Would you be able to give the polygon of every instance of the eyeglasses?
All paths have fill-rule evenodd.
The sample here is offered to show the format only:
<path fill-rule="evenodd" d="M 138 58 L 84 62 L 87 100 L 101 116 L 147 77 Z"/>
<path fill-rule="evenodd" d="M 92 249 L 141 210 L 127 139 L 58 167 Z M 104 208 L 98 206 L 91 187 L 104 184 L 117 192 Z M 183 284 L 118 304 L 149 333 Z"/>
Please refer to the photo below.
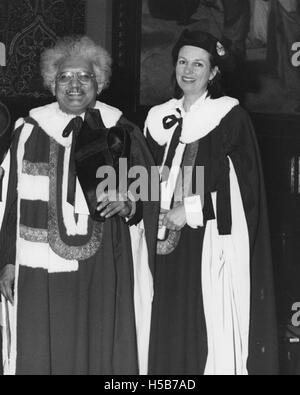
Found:
<path fill-rule="evenodd" d="M 90 83 L 91 81 L 95 79 L 95 74 L 83 71 L 79 72 L 63 72 L 57 75 L 56 80 L 58 84 L 63 85 L 68 85 L 75 78 L 82 84 L 86 85 Z"/>

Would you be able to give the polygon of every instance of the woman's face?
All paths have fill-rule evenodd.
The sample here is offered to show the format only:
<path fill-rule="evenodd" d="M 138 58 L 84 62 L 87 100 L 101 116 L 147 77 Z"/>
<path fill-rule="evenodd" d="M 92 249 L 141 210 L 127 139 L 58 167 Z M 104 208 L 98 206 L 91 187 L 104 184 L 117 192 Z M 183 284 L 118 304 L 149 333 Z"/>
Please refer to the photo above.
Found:
<path fill-rule="evenodd" d="M 70 58 L 65 60 L 59 67 L 55 84 L 55 94 L 61 110 L 66 113 L 70 114 L 79 115 L 86 111 L 87 108 L 92 108 L 95 106 L 98 87 L 92 64 L 83 58 L 79 57 L 77 58 Z"/>
<path fill-rule="evenodd" d="M 214 78 L 219 68 L 216 67 L 212 69 L 211 67 L 210 54 L 204 49 L 192 46 L 184 46 L 180 50 L 176 67 L 176 79 L 185 96 L 189 95 L 197 97 L 201 97 L 205 92 L 207 90 L 208 82 Z"/>

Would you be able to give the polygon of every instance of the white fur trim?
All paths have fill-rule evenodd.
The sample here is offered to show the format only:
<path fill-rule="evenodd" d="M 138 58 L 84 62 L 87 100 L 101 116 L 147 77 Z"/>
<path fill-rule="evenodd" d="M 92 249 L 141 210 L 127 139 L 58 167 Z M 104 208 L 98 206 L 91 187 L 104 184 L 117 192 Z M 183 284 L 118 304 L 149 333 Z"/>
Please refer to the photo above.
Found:
<path fill-rule="evenodd" d="M 62 258 L 55 254 L 47 243 L 40 243 L 27 241 L 23 239 L 20 239 L 20 250 L 22 253 L 19 258 L 19 262 L 20 266 L 29 267 L 35 269 L 43 269 L 48 271 L 48 273 L 64 273 L 73 272 L 77 271 L 79 266 L 78 261 L 74 260 L 66 260 Z"/>
<path fill-rule="evenodd" d="M 11 350 L 11 331 L 15 324 L 13 323 L 14 315 L 14 310 L 12 305 L 1 295 L 1 302 L 2 324 L 1 322 L 2 328 L 2 352 L 3 374 L 6 375 L 13 375 L 13 371 L 11 369 L 11 356 L 10 358 Z"/>
<path fill-rule="evenodd" d="M 201 196 L 199 195 L 194 195 L 196 196 L 185 197 L 184 200 L 184 204 L 186 216 L 187 223 L 191 228 L 196 229 L 199 227 L 203 227 L 203 211 L 202 207 Z"/>
<path fill-rule="evenodd" d="M 108 105 L 104 103 L 98 101 L 96 104 L 95 108 L 100 110 L 102 117 L 104 125 L 108 128 L 114 127 L 121 117 L 122 116 L 122 112 L 118 109 L 114 107 Z"/>
<path fill-rule="evenodd" d="M 25 123 L 24 118 L 20 118 L 16 121 L 15 125 L 15 129 L 19 128 L 21 126 Z"/>
<path fill-rule="evenodd" d="M 49 202 L 49 176 L 35 176 L 24 174 L 22 174 L 19 180 L 18 187 L 18 191 L 20 198 L 25 200 L 34 201 L 40 200 L 45 202 Z"/>
<path fill-rule="evenodd" d="M 153 283 L 153 278 L 148 263 L 148 252 L 143 221 L 139 225 L 130 227 L 131 242 L 133 254 L 134 274 L 134 295 L 135 311 L 137 335 L 139 366 L 139 371 L 140 375 L 147 375 L 148 371 L 148 359 L 152 308 L 152 304 L 154 292 Z"/>
<path fill-rule="evenodd" d="M 163 118 L 169 115 L 175 115 L 178 117 L 177 107 L 182 110 L 183 124 L 181 139 L 181 143 L 190 144 L 204 137 L 220 125 L 223 118 L 235 107 L 239 105 L 239 101 L 230 97 L 222 97 L 218 99 L 213 99 L 202 97 L 191 107 L 189 112 L 185 113 L 182 107 L 183 103 L 182 99 L 178 100 L 173 99 L 166 103 L 152 108 L 149 113 L 146 121 L 146 125 L 152 137 L 159 145 L 163 146 L 169 142 L 175 130 L 176 126 L 172 129 L 166 131 L 163 126 Z"/>
<path fill-rule="evenodd" d="M 153 107 L 149 112 L 145 124 L 145 130 L 149 129 L 148 130 L 152 138 L 161 146 L 163 146 L 169 142 L 176 127 L 174 126 L 173 130 L 165 130 L 163 126 L 163 118 L 169 115 L 174 115 L 178 118 L 178 113 L 176 110 L 181 103 L 177 99 L 173 99 L 163 104 Z"/>
<path fill-rule="evenodd" d="M 37 121 L 39 125 L 49 136 L 53 138 L 61 145 L 65 147 L 71 146 L 72 140 L 72 133 L 67 139 L 62 136 L 63 131 L 68 124 L 75 116 L 70 114 L 67 114 L 61 111 L 57 102 L 38 108 L 34 109 L 30 111 L 30 116 Z M 99 109 L 104 123 L 107 128 L 113 127 L 119 120 L 122 115 L 121 111 L 115 108 L 100 102 L 96 102 L 95 109 Z M 80 116 L 84 119 L 84 113 Z"/>
<path fill-rule="evenodd" d="M 76 185 L 75 204 L 75 213 L 78 214 L 90 215 L 89 209 L 82 189 L 79 181 L 77 177 L 76 181 Z"/>
<path fill-rule="evenodd" d="M 248 375 L 247 368 L 250 317 L 250 250 L 248 229 L 236 173 L 233 165 L 230 160 L 230 182 L 232 217 L 232 235 L 219 237 L 216 220 L 208 221 L 203 244 L 202 267 L 202 281 L 203 297 L 208 339 L 208 356 L 205 373 L 207 375 Z M 216 208 L 216 193 L 212 194 L 214 204 Z"/>
<path fill-rule="evenodd" d="M 218 126 L 219 126 L 223 118 L 235 107 L 240 103 L 237 100 L 229 97 L 224 97 L 217 99 L 213 100 L 208 98 L 201 102 L 194 110 L 187 113 L 183 120 L 183 129 L 181 137 L 181 141 L 187 144 L 194 142 L 206 136 Z"/>

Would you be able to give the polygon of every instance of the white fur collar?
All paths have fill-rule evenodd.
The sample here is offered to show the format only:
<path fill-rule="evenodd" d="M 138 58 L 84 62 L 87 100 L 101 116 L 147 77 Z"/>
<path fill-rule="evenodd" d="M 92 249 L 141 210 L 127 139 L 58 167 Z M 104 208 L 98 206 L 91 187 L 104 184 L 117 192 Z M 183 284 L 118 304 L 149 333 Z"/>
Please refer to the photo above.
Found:
<path fill-rule="evenodd" d="M 74 116 L 74 115 L 67 114 L 61 111 L 57 102 L 38 108 L 34 109 L 30 111 L 30 115 L 49 136 L 53 138 L 61 145 L 65 147 L 69 147 L 72 142 L 72 134 L 67 138 L 62 137 L 62 132 Z M 115 108 L 100 102 L 96 102 L 95 109 L 99 109 L 104 123 L 107 128 L 114 127 L 119 120 L 122 115 L 121 111 Z M 84 113 L 80 116 L 84 119 Z"/>
<path fill-rule="evenodd" d="M 204 137 L 217 127 L 225 116 L 235 107 L 239 105 L 239 101 L 230 97 L 222 97 L 218 99 L 209 99 L 205 94 L 193 105 L 188 113 L 185 113 L 183 109 L 183 99 L 179 100 L 173 99 L 161 105 L 152 108 L 149 113 L 146 121 L 146 125 L 153 139 L 161 146 L 167 144 L 175 128 L 175 127 L 171 130 L 164 129 L 162 119 L 169 115 L 175 115 L 178 119 L 178 113 L 175 109 L 179 109 L 182 111 L 183 123 L 181 142 L 187 144 L 194 142 Z"/>

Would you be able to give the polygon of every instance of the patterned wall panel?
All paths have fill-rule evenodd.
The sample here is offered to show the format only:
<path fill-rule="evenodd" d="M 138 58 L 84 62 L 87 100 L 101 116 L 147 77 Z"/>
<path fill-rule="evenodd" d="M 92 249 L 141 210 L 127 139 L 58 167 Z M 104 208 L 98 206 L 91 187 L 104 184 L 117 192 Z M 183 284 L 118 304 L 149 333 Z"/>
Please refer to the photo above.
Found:
<path fill-rule="evenodd" d="M 7 57 L 7 66 L 0 68 L 0 96 L 12 97 L 17 96 L 35 97 L 36 98 L 49 96 L 49 93 L 43 88 L 39 70 L 40 55 L 44 48 L 51 46 L 56 40 L 59 37 L 71 34 L 83 34 L 85 29 L 85 0 L 0 0 L 0 41 L 6 45 Z"/>

